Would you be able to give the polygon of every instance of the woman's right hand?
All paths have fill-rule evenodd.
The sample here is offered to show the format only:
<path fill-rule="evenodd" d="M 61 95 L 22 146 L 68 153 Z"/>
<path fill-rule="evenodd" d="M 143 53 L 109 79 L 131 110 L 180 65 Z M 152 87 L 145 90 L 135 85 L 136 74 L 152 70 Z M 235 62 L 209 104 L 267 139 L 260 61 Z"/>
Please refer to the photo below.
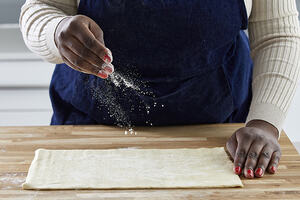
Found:
<path fill-rule="evenodd" d="M 77 15 L 75 16 L 71 16 L 64 19 L 60 22 L 55 32 L 55 43 L 61 55 L 63 60 L 67 65 L 76 70 L 81 72 L 98 76 L 102 78 L 107 78 L 109 74 L 113 73 L 114 69 L 113 65 L 111 64 L 112 60 L 112 55 L 110 50 L 105 47 L 103 36 L 103 32 L 99 26 L 93 20 L 86 16 L 82 15 Z"/>

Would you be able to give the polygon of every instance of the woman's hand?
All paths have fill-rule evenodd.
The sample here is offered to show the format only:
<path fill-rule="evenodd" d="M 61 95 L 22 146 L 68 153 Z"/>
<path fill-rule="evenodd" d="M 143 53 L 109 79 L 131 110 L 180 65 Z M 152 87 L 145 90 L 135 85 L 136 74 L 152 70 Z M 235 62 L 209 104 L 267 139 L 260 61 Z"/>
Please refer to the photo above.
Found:
<path fill-rule="evenodd" d="M 262 177 L 265 172 L 266 171 L 272 174 L 274 174 L 277 168 L 281 155 L 280 146 L 278 142 L 278 132 L 276 128 L 267 122 L 260 120 L 253 120 L 248 122 L 246 126 L 237 130 L 229 139 L 226 144 L 226 148 L 234 161 L 234 172 L 239 175 L 243 173 L 246 178 Z"/>
<path fill-rule="evenodd" d="M 103 36 L 103 32 L 99 26 L 93 20 L 86 16 L 80 15 L 76 16 L 71 16 L 64 19 L 60 22 L 55 32 L 55 42 L 64 61 L 67 65 L 76 70 L 84 73 L 91 74 L 98 76 L 102 78 L 107 78 L 114 70 L 112 63 L 112 55 L 109 49 L 105 47 Z"/>

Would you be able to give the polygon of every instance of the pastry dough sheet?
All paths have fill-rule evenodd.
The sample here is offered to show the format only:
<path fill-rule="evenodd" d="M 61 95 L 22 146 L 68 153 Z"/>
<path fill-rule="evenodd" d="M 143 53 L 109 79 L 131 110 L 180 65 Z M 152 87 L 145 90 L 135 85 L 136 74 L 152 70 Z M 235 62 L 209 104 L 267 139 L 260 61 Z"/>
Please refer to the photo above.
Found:
<path fill-rule="evenodd" d="M 233 165 L 226 153 L 223 146 L 214 148 L 182 149 L 120 149 L 98 150 L 52 150 L 40 149 L 36 150 L 34 158 L 29 169 L 26 181 L 23 185 L 23 189 L 115 189 L 138 188 L 200 188 L 223 187 L 243 187 L 241 180 L 233 171 Z"/>

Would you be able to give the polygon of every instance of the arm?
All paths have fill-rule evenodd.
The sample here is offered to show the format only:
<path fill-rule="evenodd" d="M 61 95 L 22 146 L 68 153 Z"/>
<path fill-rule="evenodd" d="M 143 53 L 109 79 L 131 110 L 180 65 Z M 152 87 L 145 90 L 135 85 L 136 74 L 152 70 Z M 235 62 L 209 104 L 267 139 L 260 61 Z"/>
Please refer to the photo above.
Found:
<path fill-rule="evenodd" d="M 45 60 L 52 63 L 62 63 L 63 61 L 57 48 L 54 41 L 54 34 L 57 27 L 61 20 L 71 15 L 75 15 L 77 11 L 77 0 L 27 0 L 21 9 L 21 13 L 19 21 L 21 30 L 25 43 L 30 50 L 40 56 Z"/>
<path fill-rule="evenodd" d="M 299 77 L 300 47 L 300 31 L 295 0 L 253 0 L 253 5 L 249 23 L 249 33 L 252 53 L 251 52 L 254 63 L 252 88 L 253 92 L 253 97 L 250 108 L 249 114 L 246 121 L 246 126 L 239 129 L 230 137 L 225 146 L 234 160 L 234 172 L 239 175 L 244 174 L 246 178 L 262 177 L 266 171 L 272 174 L 276 172 L 281 156 L 281 149 L 278 140 L 287 111 L 295 92 Z"/>
<path fill-rule="evenodd" d="M 246 123 L 255 120 L 263 120 L 276 127 L 277 131 L 280 133 L 290 104 L 295 92 L 299 77 L 300 67 L 300 33 L 297 8 L 295 0 L 253 0 L 252 12 L 249 21 L 249 35 L 251 46 L 251 54 L 254 63 L 253 80 L 252 84 L 253 90 L 253 97 Z"/>
<path fill-rule="evenodd" d="M 22 8 L 20 19 L 20 25 L 24 40 L 29 49 L 42 57 L 46 61 L 54 63 L 65 63 L 72 68 L 83 73 L 91 74 L 103 78 L 107 78 L 109 74 L 113 73 L 112 56 L 110 50 L 105 47 L 103 39 L 103 33 L 100 27 L 93 20 L 86 16 L 80 15 L 76 15 L 77 11 L 77 0 L 27 0 L 25 4 Z"/>

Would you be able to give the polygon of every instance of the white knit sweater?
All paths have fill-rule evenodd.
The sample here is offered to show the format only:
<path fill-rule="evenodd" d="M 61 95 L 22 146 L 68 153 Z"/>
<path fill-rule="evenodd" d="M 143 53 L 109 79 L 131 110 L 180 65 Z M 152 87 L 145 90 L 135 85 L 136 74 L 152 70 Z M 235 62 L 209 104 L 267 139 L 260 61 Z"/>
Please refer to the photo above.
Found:
<path fill-rule="evenodd" d="M 295 93 L 299 77 L 300 67 L 300 31 L 298 19 L 298 14 L 295 0 L 244 0 L 249 18 L 249 36 L 251 48 L 251 55 L 254 62 L 253 83 L 253 97 L 246 123 L 247 122 L 254 119 L 259 119 L 264 120 L 275 126 L 280 133 L 289 107 Z M 61 63 L 63 62 L 54 41 L 54 33 L 58 24 L 64 17 L 76 14 L 79 0 L 27 0 L 21 11 L 20 22 L 21 29 L 25 42 L 29 49 L 40 56 L 45 60 L 52 63 Z"/>

